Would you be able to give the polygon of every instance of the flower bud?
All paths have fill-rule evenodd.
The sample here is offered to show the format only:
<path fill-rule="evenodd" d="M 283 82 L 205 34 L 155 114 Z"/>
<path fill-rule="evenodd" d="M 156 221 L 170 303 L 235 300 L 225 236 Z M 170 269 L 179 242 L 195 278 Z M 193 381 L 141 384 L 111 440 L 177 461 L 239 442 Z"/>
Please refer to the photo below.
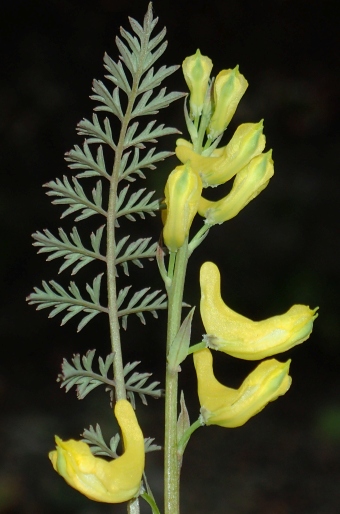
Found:
<path fill-rule="evenodd" d="M 251 372 L 238 389 L 229 388 L 221 384 L 215 377 L 213 371 L 213 361 L 211 352 L 207 348 L 193 353 L 198 385 L 198 394 L 201 407 L 201 415 L 206 425 L 217 425 L 228 428 L 235 428 L 243 425 L 252 417 L 258 413 L 270 402 L 287 392 L 291 384 L 289 373 L 290 359 L 285 363 L 281 363 L 274 359 L 263 361 Z"/>
<path fill-rule="evenodd" d="M 220 224 L 235 217 L 240 211 L 264 189 L 265 189 L 274 173 L 273 161 L 271 157 L 272 152 L 270 151 L 253 158 L 247 166 L 237 173 L 230 193 L 225 197 L 218 201 L 211 201 L 201 198 L 198 210 L 199 214 L 206 218 L 206 222 L 211 225 Z"/>
<path fill-rule="evenodd" d="M 178 139 L 176 143 L 176 155 L 181 162 L 184 163 L 190 160 L 191 165 L 196 172 L 200 174 L 204 187 L 212 186 L 213 187 L 225 183 L 238 173 L 243 168 L 256 156 L 262 152 L 265 146 L 265 137 L 262 132 L 263 130 L 263 120 L 258 123 L 247 123 L 239 126 L 227 146 L 213 150 L 211 156 L 206 156 L 195 153 L 189 143 L 183 139 Z"/>
<path fill-rule="evenodd" d="M 197 50 L 196 54 L 188 57 L 184 60 L 182 66 L 184 77 L 190 91 L 190 115 L 194 118 L 201 115 L 206 93 L 208 87 L 209 79 L 213 64 L 209 57 L 201 55 L 200 50 Z"/>
<path fill-rule="evenodd" d="M 163 232 L 163 236 L 165 244 L 171 252 L 175 252 L 183 245 L 185 240 L 188 235 L 193 219 L 197 212 L 199 202 L 202 190 L 202 182 L 199 176 L 192 169 L 189 163 L 184 166 L 178 166 L 170 174 L 167 181 L 165 189 L 165 202 L 167 207 Z"/>
<path fill-rule="evenodd" d="M 235 69 L 222 70 L 216 77 L 213 88 L 215 109 L 207 130 L 208 138 L 215 139 L 224 132 L 231 120 L 235 112 L 239 102 L 248 87 L 248 83 L 244 76 L 238 71 L 238 65 Z"/>
<path fill-rule="evenodd" d="M 220 273 L 218 267 L 213 262 L 205 262 L 201 267 L 200 275 L 201 297 L 200 307 L 202 320 L 207 334 L 205 338 L 209 347 L 235 357 L 247 360 L 258 360 L 286 351 L 308 339 L 312 331 L 314 320 L 317 316 L 316 309 L 311 310 L 307 305 L 294 305 L 284 314 L 271 317 L 261 321 L 253 321 L 232 310 L 222 301 L 220 287 Z"/>
<path fill-rule="evenodd" d="M 64 441 L 56 436 L 56 450 L 50 452 L 49 457 L 55 470 L 63 477 L 68 484 L 92 500 L 107 503 L 120 503 L 129 500 L 137 495 L 140 489 L 145 457 L 144 446 L 144 439 L 133 409 L 130 403 L 126 400 L 119 400 L 115 407 L 115 415 L 122 432 L 125 451 L 121 456 L 109 462 L 92 454 L 88 445 L 81 441 L 70 440 Z"/>

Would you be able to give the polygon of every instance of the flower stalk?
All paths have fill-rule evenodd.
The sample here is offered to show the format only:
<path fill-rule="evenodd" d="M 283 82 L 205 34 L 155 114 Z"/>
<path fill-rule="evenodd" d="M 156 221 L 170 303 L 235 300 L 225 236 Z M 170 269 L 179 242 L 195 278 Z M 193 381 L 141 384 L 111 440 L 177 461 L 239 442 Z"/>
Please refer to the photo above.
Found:
<path fill-rule="evenodd" d="M 177 450 L 177 428 L 178 406 L 178 371 L 167 366 L 166 372 L 165 419 L 164 463 L 164 481 L 165 485 L 164 498 L 164 514 L 170 514 L 179 513 L 179 497 L 180 457 Z M 182 304 L 185 280 L 188 258 L 188 242 L 187 237 L 182 247 L 177 251 L 172 282 L 168 292 L 168 319 L 167 342 L 167 355 L 181 325 Z"/>

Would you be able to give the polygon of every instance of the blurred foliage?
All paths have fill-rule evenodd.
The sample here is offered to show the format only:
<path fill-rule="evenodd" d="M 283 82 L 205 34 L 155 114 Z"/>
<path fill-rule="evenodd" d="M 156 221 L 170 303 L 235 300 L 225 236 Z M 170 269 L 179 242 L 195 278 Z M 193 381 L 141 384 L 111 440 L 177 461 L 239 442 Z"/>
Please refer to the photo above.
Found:
<path fill-rule="evenodd" d="M 331 443 L 340 443 L 340 403 L 323 407 L 317 414 L 317 417 L 315 425 L 315 430 L 317 435 L 322 439 Z"/>

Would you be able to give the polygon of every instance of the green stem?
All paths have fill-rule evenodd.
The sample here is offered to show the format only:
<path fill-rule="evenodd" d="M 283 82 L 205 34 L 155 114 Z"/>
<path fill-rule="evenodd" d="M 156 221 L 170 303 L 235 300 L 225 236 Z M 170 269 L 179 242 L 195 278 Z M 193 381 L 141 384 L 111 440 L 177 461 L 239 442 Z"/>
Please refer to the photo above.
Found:
<path fill-rule="evenodd" d="M 207 124 L 205 119 L 204 116 L 202 116 L 198 133 L 198 137 L 195 146 L 196 146 L 195 150 L 196 152 L 201 154 L 202 152 L 203 141 Z"/>
<path fill-rule="evenodd" d="M 176 260 L 176 253 L 170 252 L 169 264 L 168 269 L 168 276 L 170 280 L 172 280 L 174 271 L 174 268 Z"/>
<path fill-rule="evenodd" d="M 198 428 L 202 426 L 200 419 L 199 419 L 191 425 L 183 434 L 178 444 L 178 453 L 181 457 L 183 455 L 185 448 L 191 436 Z"/>
<path fill-rule="evenodd" d="M 189 347 L 188 351 L 188 355 L 197 351 L 202 350 L 202 349 L 207 348 L 207 343 L 203 341 L 201 342 L 196 344 Z"/>
<path fill-rule="evenodd" d="M 166 375 L 165 402 L 165 435 L 164 454 L 165 508 L 165 514 L 179 514 L 179 483 L 180 461 L 177 451 L 177 415 L 178 393 L 178 372 L 167 368 Z M 173 277 L 171 286 L 168 292 L 168 321 L 167 344 L 167 354 L 172 343 L 180 327 L 181 319 L 183 294 L 188 256 L 188 244 L 186 239 L 185 244 L 177 252 Z"/>
<path fill-rule="evenodd" d="M 193 141 L 194 149 L 195 152 L 201 154 L 203 149 L 203 142 L 206 130 L 209 124 L 211 116 L 210 107 L 209 109 L 209 104 L 207 103 L 201 115 L 199 125 L 197 138 Z"/>
<path fill-rule="evenodd" d="M 152 514 L 160 514 L 160 512 L 155 501 L 153 497 L 150 495 L 146 493 L 142 493 L 141 496 L 150 506 L 152 510 Z"/>
<path fill-rule="evenodd" d="M 189 247 L 189 256 L 191 255 L 193 251 L 197 248 L 205 238 L 210 230 L 211 226 L 210 224 L 205 223 L 192 239 L 190 242 Z"/>

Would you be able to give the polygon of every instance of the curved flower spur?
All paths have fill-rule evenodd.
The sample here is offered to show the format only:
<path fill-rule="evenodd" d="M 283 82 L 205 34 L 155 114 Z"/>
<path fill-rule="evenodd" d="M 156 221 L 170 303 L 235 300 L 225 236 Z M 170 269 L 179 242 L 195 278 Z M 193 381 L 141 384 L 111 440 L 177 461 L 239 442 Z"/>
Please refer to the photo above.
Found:
<path fill-rule="evenodd" d="M 313 322 L 317 316 L 317 308 L 312 309 L 304 305 L 294 305 L 285 313 L 260 321 L 253 321 L 237 313 L 228 307 L 221 298 L 221 279 L 218 267 L 213 262 L 206 262 L 201 266 L 200 276 L 201 298 L 200 307 L 202 320 L 206 331 L 205 341 L 210 348 L 221 351 L 235 357 L 247 360 L 258 360 L 286 351 L 308 339 L 313 329 Z"/>
<path fill-rule="evenodd" d="M 201 407 L 201 415 L 203 423 L 207 425 L 213 424 L 228 428 L 235 428 L 243 425 L 252 417 L 258 413 L 270 402 L 285 394 L 290 387 L 292 381 L 289 372 L 290 360 L 284 363 L 271 359 L 262 362 L 245 379 L 239 389 L 235 389 L 224 386 L 215 378 L 213 371 L 213 359 L 211 351 L 207 348 L 194 353 L 194 361 L 198 384 L 198 394 Z"/>
<path fill-rule="evenodd" d="M 139 493 L 144 467 L 145 456 L 144 445 L 144 438 L 132 406 L 127 400 L 117 400 L 114 411 L 122 433 L 125 452 L 114 460 L 109 462 L 92 454 L 89 446 L 85 442 L 72 440 L 63 441 L 56 435 L 56 450 L 50 452 L 49 457 L 55 470 L 62 476 L 69 485 L 94 501 L 109 503 L 120 503 L 130 500 Z"/>

